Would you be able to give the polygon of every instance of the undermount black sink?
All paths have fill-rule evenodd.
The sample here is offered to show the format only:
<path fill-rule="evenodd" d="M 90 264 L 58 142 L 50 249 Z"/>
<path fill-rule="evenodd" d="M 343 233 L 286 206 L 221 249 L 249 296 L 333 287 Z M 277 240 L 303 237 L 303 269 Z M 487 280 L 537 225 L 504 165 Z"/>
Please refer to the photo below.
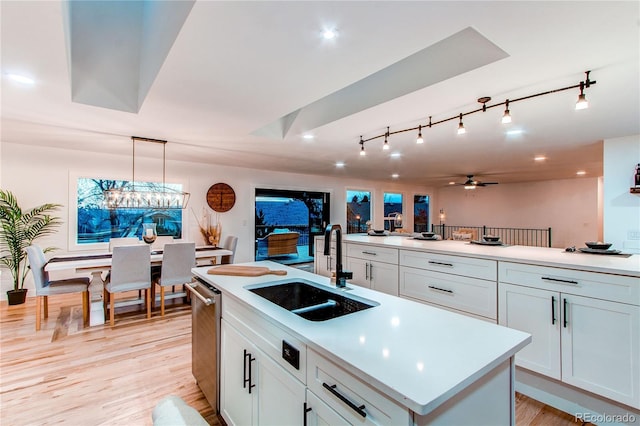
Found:
<path fill-rule="evenodd" d="M 308 320 L 315 321 L 323 321 L 377 306 L 376 302 L 354 296 L 347 297 L 339 292 L 326 289 L 307 281 L 301 280 L 283 281 L 247 286 L 245 288 L 279 306 Z"/>

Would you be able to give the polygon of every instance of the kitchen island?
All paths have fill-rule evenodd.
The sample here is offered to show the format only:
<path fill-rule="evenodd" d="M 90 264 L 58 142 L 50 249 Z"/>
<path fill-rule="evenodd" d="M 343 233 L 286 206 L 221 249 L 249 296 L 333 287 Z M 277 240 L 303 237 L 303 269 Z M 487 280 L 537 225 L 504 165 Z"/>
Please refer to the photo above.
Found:
<path fill-rule="evenodd" d="M 287 277 L 264 276 L 254 277 L 207 275 L 208 267 L 194 268 L 194 274 L 222 291 L 221 392 L 220 412 L 228 424 L 255 424 L 276 421 L 280 424 L 304 424 L 309 416 L 309 425 L 323 420 L 331 424 L 511 424 L 515 424 L 514 379 L 514 355 L 532 340 L 529 334 L 350 284 L 343 294 L 373 302 L 375 307 L 324 321 L 309 321 L 247 290 L 246 286 L 291 280 L 304 280 L 327 288 L 336 289 L 328 278 L 271 262 L 255 262 L 244 264 L 287 270 Z"/>
<path fill-rule="evenodd" d="M 451 240 L 420 240 L 405 236 L 374 236 L 351 234 L 343 237 L 344 268 L 353 272 L 352 283 L 530 333 L 533 341 L 516 355 L 516 390 L 544 403 L 574 415 L 604 418 L 612 414 L 621 418 L 634 417 L 630 424 L 640 424 L 640 255 L 608 255 L 566 251 L 560 248 L 549 248 L 499 245 L 491 246 Z M 331 275 L 334 253 L 325 258 L 316 254 L 316 273 Z"/>

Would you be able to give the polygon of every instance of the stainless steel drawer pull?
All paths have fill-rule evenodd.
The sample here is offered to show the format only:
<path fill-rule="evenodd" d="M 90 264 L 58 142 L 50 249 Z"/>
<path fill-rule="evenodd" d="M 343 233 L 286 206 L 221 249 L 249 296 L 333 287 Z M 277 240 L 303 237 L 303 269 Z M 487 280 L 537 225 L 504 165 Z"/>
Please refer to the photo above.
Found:
<path fill-rule="evenodd" d="M 453 294 L 453 292 L 452 290 L 444 289 L 438 287 L 432 286 L 428 286 L 428 288 L 438 291 L 444 292 L 448 293 Z"/>
<path fill-rule="evenodd" d="M 441 266 L 444 266 L 453 267 L 453 264 L 440 262 L 430 260 L 430 261 L 427 262 L 430 264 Z"/>
<path fill-rule="evenodd" d="M 375 256 L 378 254 L 376 252 L 362 251 L 362 255 L 363 254 Z"/>
<path fill-rule="evenodd" d="M 331 393 L 355 411 L 362 417 L 366 417 L 366 412 L 364 411 L 365 405 L 363 404 L 359 406 L 356 405 L 343 395 L 336 390 L 337 385 L 329 385 L 323 382 L 323 387 L 330 391 Z"/>
<path fill-rule="evenodd" d="M 542 280 L 550 281 L 554 282 L 558 282 L 568 284 L 576 285 L 579 283 L 576 281 L 570 280 L 566 280 L 548 277 L 541 277 Z"/>

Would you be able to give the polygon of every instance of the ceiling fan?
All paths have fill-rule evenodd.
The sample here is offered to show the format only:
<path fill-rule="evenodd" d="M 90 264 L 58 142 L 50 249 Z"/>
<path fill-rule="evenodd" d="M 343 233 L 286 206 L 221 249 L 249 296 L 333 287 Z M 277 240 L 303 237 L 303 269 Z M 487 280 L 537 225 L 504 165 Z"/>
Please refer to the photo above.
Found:
<path fill-rule="evenodd" d="M 467 180 L 463 183 L 457 183 L 454 185 L 460 186 L 464 186 L 465 189 L 474 189 L 477 187 L 483 187 L 489 185 L 494 185 L 499 183 L 497 182 L 482 182 L 474 179 L 472 175 L 467 175 Z"/>

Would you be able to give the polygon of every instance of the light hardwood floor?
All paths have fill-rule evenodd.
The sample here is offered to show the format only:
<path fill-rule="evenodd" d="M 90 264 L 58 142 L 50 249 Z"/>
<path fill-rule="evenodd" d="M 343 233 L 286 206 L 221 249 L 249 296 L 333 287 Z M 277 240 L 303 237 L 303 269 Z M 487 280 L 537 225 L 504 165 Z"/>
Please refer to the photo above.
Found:
<path fill-rule="evenodd" d="M 148 321 L 142 311 L 125 312 L 116 310 L 116 326 L 112 329 L 107 325 L 83 329 L 79 295 L 50 297 L 49 318 L 43 321 L 42 330 L 35 332 L 35 299 L 30 297 L 24 305 L 8 306 L 6 301 L 0 302 L 0 425 L 44 425 L 63 424 L 83 426 L 92 425 L 152 425 L 151 412 L 156 403 L 166 395 L 178 395 L 195 408 L 213 425 L 223 424 L 215 415 L 197 386 L 191 373 L 191 327 L 190 306 L 181 304 L 169 306 L 163 319 L 156 310 Z M 539 425 L 551 426 L 576 425 L 573 417 L 519 394 L 516 400 L 516 426 Z"/>

